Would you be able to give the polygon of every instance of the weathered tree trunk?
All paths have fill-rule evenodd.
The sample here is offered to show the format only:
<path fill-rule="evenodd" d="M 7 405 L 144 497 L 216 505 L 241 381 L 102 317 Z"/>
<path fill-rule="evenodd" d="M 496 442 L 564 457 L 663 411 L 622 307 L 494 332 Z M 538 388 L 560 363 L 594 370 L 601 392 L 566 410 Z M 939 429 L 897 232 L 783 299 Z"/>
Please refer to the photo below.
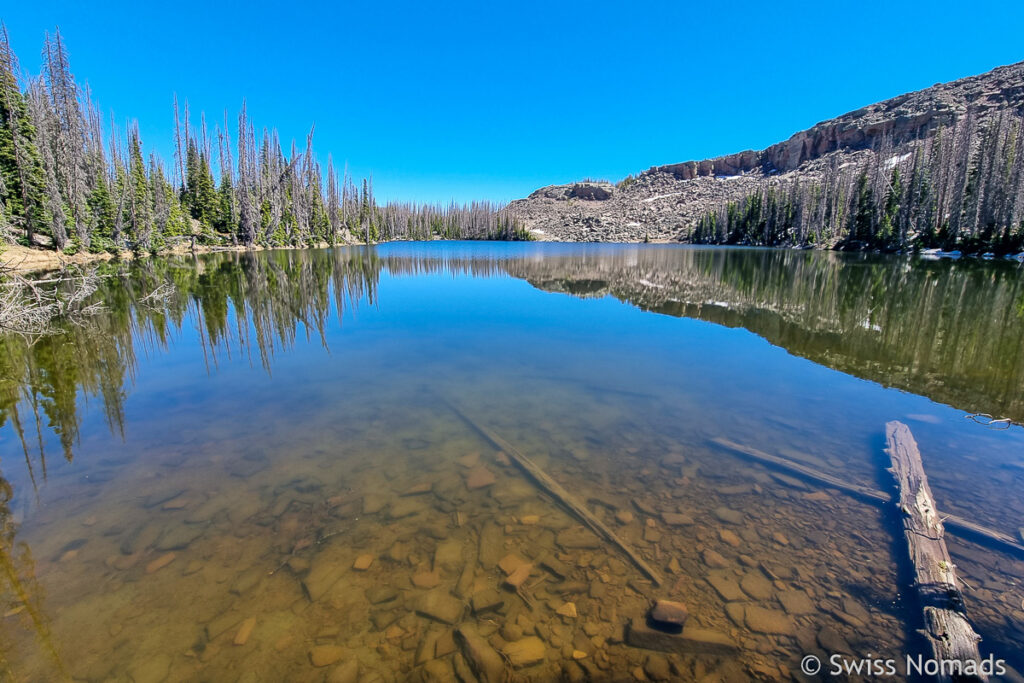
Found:
<path fill-rule="evenodd" d="M 901 515 L 910 558 L 915 575 L 916 590 L 924 612 L 924 636 L 929 642 L 934 659 L 942 661 L 974 662 L 977 667 L 981 662 L 978 645 L 980 639 L 967 619 L 963 596 L 957 584 L 955 569 L 945 544 L 943 523 L 937 513 L 916 441 L 905 424 L 894 421 L 886 425 L 888 450 L 892 463 L 892 472 L 899 486 L 898 504 Z M 937 679 L 943 681 L 985 681 L 987 677 L 977 674 L 958 674 L 942 667 Z"/>

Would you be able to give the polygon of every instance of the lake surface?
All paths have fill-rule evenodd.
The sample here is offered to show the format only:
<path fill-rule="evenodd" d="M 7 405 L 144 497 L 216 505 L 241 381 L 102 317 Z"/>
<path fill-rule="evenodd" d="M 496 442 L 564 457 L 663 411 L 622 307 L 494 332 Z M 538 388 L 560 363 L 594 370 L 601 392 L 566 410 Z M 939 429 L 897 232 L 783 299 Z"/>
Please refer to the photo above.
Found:
<path fill-rule="evenodd" d="M 519 680 L 632 680 L 663 675 L 708 681 L 799 678 L 799 658 L 808 653 L 895 658 L 920 651 L 919 622 L 894 511 L 771 469 L 718 444 L 722 438 L 871 488 L 893 490 L 883 447 L 886 421 L 903 420 L 916 436 L 939 508 L 1016 537 L 1024 519 L 1024 271 L 1014 264 L 783 251 L 623 245 L 436 243 L 215 255 L 109 265 L 101 292 L 106 311 L 49 339 L 0 339 L 0 588 L 0 664 L 9 680 L 320 680 L 343 681 L 458 680 L 474 653 Z M 946 532 L 983 650 L 1024 669 L 1024 556 Z M 736 649 L 728 654 L 663 653 L 640 647 L 625 631 L 659 597 L 687 603 L 690 629 L 704 629 Z M 661 586 L 530 479 L 486 433 L 528 458 L 620 537 L 661 578 Z M 507 585 L 507 573 L 525 578 L 516 592 Z"/>

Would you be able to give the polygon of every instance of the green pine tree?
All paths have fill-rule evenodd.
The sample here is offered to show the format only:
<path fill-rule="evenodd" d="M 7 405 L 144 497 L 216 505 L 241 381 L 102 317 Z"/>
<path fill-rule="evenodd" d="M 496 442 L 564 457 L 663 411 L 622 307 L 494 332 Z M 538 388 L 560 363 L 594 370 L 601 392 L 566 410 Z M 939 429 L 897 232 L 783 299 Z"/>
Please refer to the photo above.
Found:
<path fill-rule="evenodd" d="M 0 201 L 7 219 L 12 225 L 24 229 L 27 241 L 31 241 L 34 234 L 42 231 L 49 221 L 45 206 L 45 175 L 36 141 L 36 129 L 31 119 L 25 98 L 18 89 L 17 82 L 7 60 L 0 60 L 0 181 Z"/>
<path fill-rule="evenodd" d="M 129 225 L 129 237 L 135 251 L 150 250 L 153 246 L 153 223 L 151 194 L 141 150 L 141 143 L 137 132 L 131 132 L 129 143 L 128 211 Z"/>

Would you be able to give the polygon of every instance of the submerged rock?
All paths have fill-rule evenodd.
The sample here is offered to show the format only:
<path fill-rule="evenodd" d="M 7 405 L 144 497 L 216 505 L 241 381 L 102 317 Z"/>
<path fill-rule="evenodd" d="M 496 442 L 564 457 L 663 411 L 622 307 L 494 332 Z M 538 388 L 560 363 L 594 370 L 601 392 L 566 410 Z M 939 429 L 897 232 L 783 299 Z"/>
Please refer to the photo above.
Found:
<path fill-rule="evenodd" d="M 435 549 L 433 565 L 435 571 L 441 570 L 453 572 L 463 567 L 463 544 L 460 540 L 452 539 L 439 543 Z"/>
<path fill-rule="evenodd" d="M 484 524 L 481 530 L 479 540 L 479 560 L 481 565 L 486 569 L 493 569 L 498 563 L 504 552 L 504 548 L 502 540 L 502 531 L 493 523 L 489 521 Z"/>
<path fill-rule="evenodd" d="M 670 665 L 668 661 L 665 657 L 658 655 L 649 655 L 644 665 L 644 672 L 651 680 L 658 681 L 664 681 L 669 680 L 672 676 Z"/>
<path fill-rule="evenodd" d="M 491 471 L 484 467 L 480 466 L 471 470 L 466 477 L 466 487 L 471 490 L 476 490 L 490 486 L 496 483 L 496 477 Z"/>
<path fill-rule="evenodd" d="M 343 657 L 345 652 L 342 647 L 335 645 L 320 645 L 312 647 L 308 654 L 311 664 L 315 667 L 324 667 L 335 663 Z"/>
<path fill-rule="evenodd" d="M 471 592 L 472 586 L 475 576 L 475 562 L 469 562 L 463 568 L 455 587 L 454 591 L 455 595 L 463 599 L 468 598 Z"/>
<path fill-rule="evenodd" d="M 724 601 L 735 601 L 744 599 L 747 597 L 734 577 L 727 573 L 723 572 L 713 572 L 708 574 L 706 579 Z"/>
<path fill-rule="evenodd" d="M 245 645 L 252 633 L 256 625 L 256 617 L 251 617 L 243 621 L 233 640 L 233 645 L 240 646 Z"/>
<path fill-rule="evenodd" d="M 511 574 L 517 570 L 520 567 L 528 563 L 523 559 L 513 553 L 510 553 L 501 558 L 498 563 L 499 568 L 507 575 Z"/>
<path fill-rule="evenodd" d="M 745 628 L 745 604 L 738 602 L 731 602 L 726 604 L 725 608 L 726 614 L 731 621 L 739 628 Z"/>
<path fill-rule="evenodd" d="M 793 623 L 789 617 L 782 611 L 768 609 L 755 605 L 748 605 L 745 610 L 745 623 L 750 630 L 758 633 L 780 635 L 793 635 L 795 631 Z"/>
<path fill-rule="evenodd" d="M 719 537 L 722 541 L 735 548 L 737 548 L 742 544 L 742 540 L 735 533 L 728 529 L 721 529 L 719 532 Z"/>
<path fill-rule="evenodd" d="M 373 563 L 375 558 L 370 554 L 364 554 L 357 557 L 353 564 L 353 569 L 360 571 L 368 570 Z"/>
<path fill-rule="evenodd" d="M 651 619 L 655 622 L 677 630 L 681 630 L 686 622 L 688 615 L 687 607 L 681 602 L 666 600 L 657 600 L 651 610 L 650 615 Z"/>
<path fill-rule="evenodd" d="M 147 509 L 152 508 L 177 498 L 185 492 L 185 489 L 178 487 L 174 487 L 161 491 L 152 493 L 146 496 L 143 501 L 142 506 Z"/>
<path fill-rule="evenodd" d="M 785 611 L 791 615 L 803 615 L 813 613 L 816 609 L 814 604 L 805 591 L 794 589 L 781 591 L 777 596 Z"/>
<path fill-rule="evenodd" d="M 666 525 L 673 526 L 688 526 L 694 524 L 694 519 L 688 515 L 678 513 L 664 512 L 661 515 L 662 520 Z"/>
<path fill-rule="evenodd" d="M 421 678 L 424 683 L 448 683 L 453 680 L 454 676 L 453 666 L 448 660 L 434 659 L 424 664 L 421 670 Z"/>
<path fill-rule="evenodd" d="M 416 602 L 416 612 L 425 617 L 450 625 L 458 623 L 461 619 L 466 606 L 459 600 L 452 596 L 445 589 L 435 589 L 421 596 Z"/>
<path fill-rule="evenodd" d="M 719 507 L 714 510 L 714 516 L 720 521 L 730 524 L 738 525 L 743 523 L 743 515 L 741 512 L 722 506 L 724 507 Z"/>
<path fill-rule="evenodd" d="M 456 641 L 465 660 L 471 670 L 480 683 L 504 683 L 506 679 L 505 663 L 501 656 L 478 632 L 475 627 L 468 625 L 462 625 L 455 630 Z M 457 661 L 455 667 L 457 673 L 459 668 Z"/>
<path fill-rule="evenodd" d="M 175 550 L 179 550 L 185 548 L 202 535 L 205 529 L 204 526 L 192 524 L 179 524 L 174 526 L 160 536 L 159 540 L 154 545 L 155 549 L 164 551 Z"/>
<path fill-rule="evenodd" d="M 389 509 L 388 516 L 393 520 L 401 519 L 419 514 L 427 510 L 428 506 L 418 497 L 405 497 L 395 502 Z"/>
<path fill-rule="evenodd" d="M 829 626 L 824 626 L 819 631 L 816 639 L 819 646 L 829 653 L 852 654 L 854 650 L 843 636 L 837 631 Z"/>
<path fill-rule="evenodd" d="M 594 533 L 581 527 L 574 527 L 562 531 L 557 534 L 556 543 L 565 550 L 596 549 L 601 548 L 601 542 Z"/>
<path fill-rule="evenodd" d="M 387 504 L 387 498 L 383 496 L 374 494 L 368 494 L 363 498 L 362 507 L 362 511 L 364 515 L 374 515 L 381 511 Z"/>
<path fill-rule="evenodd" d="M 578 616 L 577 608 L 574 602 L 566 602 L 557 609 L 556 608 L 556 613 L 563 617 L 576 619 Z"/>
<path fill-rule="evenodd" d="M 412 576 L 411 580 L 414 586 L 421 588 L 434 588 L 440 584 L 440 574 L 436 571 L 432 571 L 428 572 L 420 572 Z"/>
<path fill-rule="evenodd" d="M 720 553 L 709 549 L 704 551 L 703 556 L 704 564 L 710 568 L 715 569 L 723 569 L 729 567 L 729 563 Z"/>
<path fill-rule="evenodd" d="M 317 601 L 336 583 L 347 569 L 347 563 L 343 564 L 334 557 L 327 557 L 322 553 L 314 559 L 310 572 L 302 579 L 302 585 L 311 601 Z"/>
<path fill-rule="evenodd" d="M 359 676 L 359 663 L 357 659 L 352 658 L 333 669 L 328 675 L 326 679 L 326 683 L 357 683 Z"/>
<path fill-rule="evenodd" d="M 404 497 L 423 495 L 432 492 L 432 484 L 428 482 L 420 482 L 410 487 L 401 493 L 400 495 Z"/>
<path fill-rule="evenodd" d="M 513 572 L 506 577 L 505 582 L 507 585 L 515 589 L 519 589 L 529 576 L 532 570 L 533 566 L 531 563 L 524 563 L 516 568 Z"/>
<path fill-rule="evenodd" d="M 770 581 L 761 574 L 752 572 L 745 575 L 741 580 L 740 585 L 744 592 L 752 598 L 752 599 L 762 601 L 770 599 L 774 593 L 774 589 Z"/>
<path fill-rule="evenodd" d="M 546 555 L 539 560 L 539 565 L 559 579 L 564 579 L 570 574 L 570 569 L 568 565 L 551 555 Z"/>
<path fill-rule="evenodd" d="M 176 557 L 176 553 L 172 552 L 169 552 L 153 560 L 146 565 L 146 574 L 152 574 L 173 562 Z"/>
<path fill-rule="evenodd" d="M 546 654 L 546 646 L 542 640 L 536 636 L 528 636 L 514 642 L 506 644 L 501 650 L 515 668 L 522 668 L 542 662 Z"/>
<path fill-rule="evenodd" d="M 474 614 L 478 615 L 486 612 L 498 610 L 504 605 L 504 600 L 502 596 L 496 589 L 491 588 L 479 592 L 473 595 L 471 601 L 472 609 Z"/>
<path fill-rule="evenodd" d="M 129 670 L 129 675 L 134 683 L 159 683 L 167 678 L 170 670 L 171 662 L 170 656 L 166 654 L 158 654 L 158 655 L 147 657 L 142 661 L 132 666 Z"/>
<path fill-rule="evenodd" d="M 262 579 L 265 576 L 266 572 L 260 568 L 254 567 L 244 572 L 237 577 L 230 587 L 230 592 L 238 595 L 242 595 L 257 585 Z"/>
<path fill-rule="evenodd" d="M 394 587 L 382 585 L 378 585 L 367 589 L 365 592 L 365 596 L 370 603 L 375 605 L 391 601 L 398 597 L 399 591 Z"/>
<path fill-rule="evenodd" d="M 480 452 L 474 452 L 460 457 L 457 461 L 460 465 L 469 469 L 476 467 L 480 459 Z"/>

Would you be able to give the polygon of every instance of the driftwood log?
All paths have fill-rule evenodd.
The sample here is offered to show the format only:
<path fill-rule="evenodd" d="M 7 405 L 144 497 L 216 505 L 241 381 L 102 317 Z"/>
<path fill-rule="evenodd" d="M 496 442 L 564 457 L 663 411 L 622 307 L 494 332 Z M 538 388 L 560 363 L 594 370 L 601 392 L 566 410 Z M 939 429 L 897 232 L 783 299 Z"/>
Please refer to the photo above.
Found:
<path fill-rule="evenodd" d="M 496 448 L 502 451 L 535 483 L 554 498 L 596 534 L 618 548 L 645 575 L 658 587 L 663 583 L 658 573 L 644 561 L 642 557 L 621 539 L 607 526 L 532 461 L 507 441 L 494 432 L 471 418 L 449 401 L 442 398 L 451 411 Z"/>
<path fill-rule="evenodd" d="M 751 447 L 745 446 L 724 438 L 712 438 L 710 442 L 733 453 L 795 475 L 816 483 L 839 490 L 865 500 L 878 503 L 890 503 L 894 499 L 889 493 L 861 485 L 847 482 L 835 476 L 822 472 L 803 464 L 778 456 L 772 455 Z M 979 541 L 1024 556 L 1024 546 L 1008 534 L 985 527 L 955 515 L 939 512 L 940 517 L 947 528 Z"/>
<path fill-rule="evenodd" d="M 963 596 L 959 588 L 954 566 L 945 543 L 943 522 L 936 510 L 917 444 L 908 427 L 901 422 L 893 421 L 886 424 L 888 451 L 892 464 L 891 470 L 899 487 L 898 503 L 911 563 L 914 571 L 916 591 L 924 612 L 924 636 L 929 642 L 934 660 L 942 661 L 973 662 L 973 667 L 951 671 L 954 675 L 944 675 L 946 668 L 940 669 L 938 680 L 984 681 L 988 678 L 978 673 L 981 662 L 978 646 L 980 639 L 967 619 Z M 964 675 L 964 670 L 974 673 Z"/>

